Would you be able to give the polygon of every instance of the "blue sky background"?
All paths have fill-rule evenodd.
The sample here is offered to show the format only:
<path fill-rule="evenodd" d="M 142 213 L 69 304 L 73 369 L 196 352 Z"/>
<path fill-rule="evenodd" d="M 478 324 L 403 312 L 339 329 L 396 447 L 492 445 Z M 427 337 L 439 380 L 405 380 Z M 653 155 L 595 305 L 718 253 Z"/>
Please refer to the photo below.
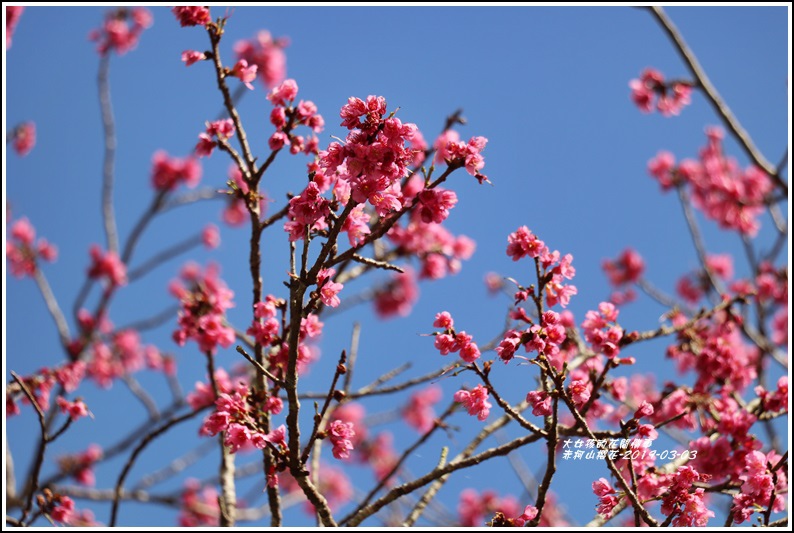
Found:
<path fill-rule="evenodd" d="M 687 77 L 687 70 L 649 12 L 625 7 L 410 7 L 234 7 L 222 45 L 225 64 L 233 64 L 232 45 L 264 28 L 289 39 L 287 74 L 298 81 L 301 98 L 313 100 L 326 120 L 321 146 L 344 134 L 337 116 L 349 96 L 383 95 L 404 121 L 416 123 L 431 143 L 449 113 L 461 107 L 468 122 L 460 137 L 487 136 L 484 171 L 495 184 L 481 186 L 460 170 L 450 181 L 460 200 L 447 222 L 449 230 L 475 238 L 478 251 L 457 276 L 421 285 L 421 299 L 410 318 L 377 321 L 367 304 L 327 319 L 321 359 L 301 384 L 312 390 L 326 390 L 339 350 L 348 346 L 353 321 L 362 323 L 361 349 L 353 386 L 363 386 L 390 369 L 411 361 L 409 376 L 421 375 L 445 363 L 427 337 L 435 312 L 446 310 L 483 345 L 502 329 L 507 298 L 488 298 L 482 277 L 491 270 L 531 283 L 527 262 L 513 263 L 505 254 L 507 234 L 526 224 L 553 249 L 573 254 L 579 293 L 570 304 L 578 322 L 610 292 L 600 263 L 631 245 L 644 256 L 650 281 L 671 292 L 677 279 L 698 264 L 676 197 L 663 194 L 645 171 L 647 161 L 663 148 L 680 158 L 694 157 L 705 142 L 704 127 L 719 122 L 700 93 L 677 119 L 641 114 L 629 99 L 628 81 L 651 65 L 670 78 Z M 38 142 L 29 157 L 6 154 L 3 184 L 15 218 L 27 215 L 39 234 L 59 246 L 59 262 L 43 268 L 64 310 L 70 309 L 84 276 L 90 243 L 104 243 L 99 206 L 103 146 L 96 85 L 98 58 L 86 34 L 101 23 L 105 8 L 26 8 L 4 62 L 6 131 L 25 119 L 36 122 Z M 209 46 L 204 30 L 180 27 L 168 9 L 159 6 L 136 51 L 112 59 L 111 84 L 118 138 L 115 205 L 122 244 L 152 195 L 149 178 L 152 153 L 161 148 L 178 157 L 188 154 L 204 124 L 220 112 L 221 102 L 210 63 L 184 68 L 180 52 Z M 668 10 L 715 85 L 767 158 L 776 163 L 787 149 L 790 116 L 789 11 L 784 7 L 673 7 Z M 25 375 L 63 360 L 51 320 L 33 282 L 8 278 L 5 292 L 5 369 Z M 79 421 L 50 451 L 44 477 L 53 471 L 55 456 L 83 450 L 91 441 L 107 446 L 146 416 L 121 383 L 103 393 L 87 380 L 80 389 L 96 419 Z M 221 262 L 224 279 L 239 297 L 229 319 L 243 329 L 249 319 L 248 230 L 222 227 L 222 246 L 214 252 L 196 251 L 191 258 Z M 117 326 L 149 316 L 175 303 L 164 290 L 186 257 L 180 257 L 118 293 L 110 317 Z M 176 210 L 156 219 L 140 243 L 133 264 L 219 220 L 220 201 Z M 552 487 L 575 524 L 592 519 L 596 502 L 589 483 L 608 474 L 605 464 L 562 464 Z M 455 475 L 438 496 L 454 512 L 460 490 L 468 486 L 516 495 L 522 506 L 531 503 L 507 462 L 499 460 Z M 144 453 L 129 479 L 133 482 L 198 444 L 195 423 L 166 436 Z M 204 360 L 192 343 L 180 350 L 170 338 L 175 319 L 143 338 L 176 355 L 181 385 L 188 391 L 204 374 Z M 238 106 L 256 154 L 266 158 L 270 105 L 260 83 Z M 266 291 L 285 297 L 286 237 L 276 225 L 264 239 L 263 266 Z M 281 155 L 262 184 L 276 198 L 305 184 L 305 157 Z M 28 407 L 7 423 L 7 435 L 20 478 L 26 469 L 36 427 Z M 510 400 L 518 402 L 536 383 L 533 367 L 498 366 L 493 373 Z M 738 237 L 699 217 L 711 252 L 736 254 L 737 277 L 748 274 Z M 674 365 L 663 358 L 664 342 L 633 349 L 639 371 L 656 374 L 658 384 L 675 377 Z M 619 320 L 626 329 L 652 329 L 665 309 L 644 297 L 623 309 Z M 124 504 L 120 525 L 175 525 L 175 512 L 158 507 Z M 433 466 L 446 439 L 439 435 L 419 450 L 407 465 L 415 476 Z M 218 152 L 203 162 L 202 186 L 222 187 L 230 161 Z M 477 423 L 461 412 L 452 420 L 464 430 L 453 437 L 451 454 L 467 442 Z M 163 404 L 170 397 L 161 376 L 144 371 L 139 378 Z M 97 469 L 97 487 L 111 487 L 123 464 L 118 458 Z M 535 473 L 541 471 L 546 447 L 534 445 L 517 453 Z M 387 412 L 408 399 L 406 393 L 366 403 L 368 413 Z M 216 451 L 187 474 L 204 479 L 216 472 Z M 441 381 L 446 397 L 475 379 L 469 374 Z M 372 474 L 354 466 L 355 485 L 368 491 Z M 289 525 L 311 524 L 299 509 L 287 513 Z M 768 248 L 771 220 L 763 217 L 760 248 Z M 78 507 L 90 506 L 107 523 L 109 507 L 78 501 Z M 240 356 L 230 350 L 219 355 L 219 363 L 229 368 Z M 746 165 L 747 161 L 730 138 L 725 149 Z M 167 494 L 181 487 L 181 477 L 156 489 Z M 403 424 L 390 424 L 400 437 L 413 434 Z M 343 290 L 343 299 L 364 287 L 358 283 Z M 250 480 L 238 492 L 260 494 Z M 387 277 L 377 272 L 367 281 L 381 281 Z M 212 7 L 213 16 L 224 14 L 224 8 Z"/>

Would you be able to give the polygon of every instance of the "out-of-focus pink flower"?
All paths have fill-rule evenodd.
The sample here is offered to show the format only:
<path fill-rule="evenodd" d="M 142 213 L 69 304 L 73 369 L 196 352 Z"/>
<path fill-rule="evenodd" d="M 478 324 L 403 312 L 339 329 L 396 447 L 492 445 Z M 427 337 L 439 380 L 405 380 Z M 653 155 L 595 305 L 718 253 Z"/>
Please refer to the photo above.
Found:
<path fill-rule="evenodd" d="M 67 400 L 61 396 L 58 396 L 57 403 L 62 413 L 66 414 L 74 421 L 78 419 L 89 415 L 90 414 L 84 402 L 78 399 L 73 402 Z"/>
<path fill-rule="evenodd" d="M 217 490 L 211 485 L 207 485 L 202 487 L 199 481 L 194 479 L 188 479 L 185 484 L 181 499 L 180 513 L 178 519 L 180 527 L 197 527 L 202 526 L 209 527 L 218 526 L 220 513 Z"/>
<path fill-rule="evenodd" d="M 191 157 L 183 159 L 173 158 L 163 151 L 158 151 L 153 155 L 151 178 L 152 184 L 155 189 L 161 191 L 169 191 L 175 189 L 181 182 L 191 188 L 195 187 L 200 180 L 202 171 L 201 166 L 195 158 Z"/>
<path fill-rule="evenodd" d="M 12 38 L 20 18 L 25 8 L 22 6 L 6 6 L 6 49 L 10 49 L 12 42 Z"/>
<path fill-rule="evenodd" d="M 611 284 L 616 287 L 637 282 L 641 277 L 645 269 L 645 263 L 641 256 L 634 249 L 626 248 L 615 260 L 603 260 L 602 267 L 609 278 Z"/>
<path fill-rule="evenodd" d="M 36 127 L 34 122 L 30 121 L 20 124 L 12 131 L 12 145 L 15 151 L 18 155 L 23 157 L 29 154 L 35 146 L 36 142 Z"/>
<path fill-rule="evenodd" d="M 259 32 L 254 39 L 238 41 L 234 46 L 234 51 L 238 58 L 247 60 L 248 64 L 257 66 L 258 73 L 266 87 L 273 87 L 282 81 L 286 75 L 286 56 L 283 50 L 289 45 L 289 38 L 273 38 L 269 32 L 264 30 Z"/>
<path fill-rule="evenodd" d="M 114 50 L 118 55 L 122 55 L 136 47 L 143 31 L 151 26 L 153 22 L 152 16 L 148 9 L 141 7 L 134 8 L 120 8 L 107 12 L 103 23 L 100 28 L 92 30 L 89 34 L 89 40 L 97 42 L 97 50 L 100 55 L 105 55 Z"/>
<path fill-rule="evenodd" d="M 92 245 L 90 252 L 92 263 L 87 272 L 88 277 L 94 279 L 103 278 L 107 280 L 112 287 L 116 287 L 126 285 L 127 281 L 127 274 L 125 265 L 115 252 L 110 251 L 103 253 L 101 249 L 98 245 Z"/>
<path fill-rule="evenodd" d="M 185 63 L 186 66 L 190 66 L 199 61 L 202 61 L 206 59 L 206 53 L 194 50 L 184 50 L 181 56 L 181 60 Z"/>
<path fill-rule="evenodd" d="M 207 249 L 213 249 L 217 248 L 220 244 L 220 233 L 219 229 L 216 225 L 212 224 L 208 224 L 202 231 L 202 241 L 204 245 Z"/>
<path fill-rule="evenodd" d="M 519 516 L 520 508 L 517 500 L 511 496 L 499 497 L 493 490 L 486 490 L 480 493 L 473 489 L 466 489 L 461 492 L 457 509 L 461 525 L 464 527 L 480 527 L 484 525 L 486 520 L 498 512 L 503 514 L 506 517 L 514 517 Z M 532 514 L 530 509 L 528 514 Z"/>
<path fill-rule="evenodd" d="M 653 110 L 655 98 L 657 110 L 664 116 L 678 115 L 684 106 L 690 104 L 692 87 L 689 83 L 678 81 L 665 82 L 664 76 L 657 70 L 648 67 L 642 73 L 639 79 L 633 79 L 628 83 L 631 90 L 631 98 L 640 110 L 645 113 L 649 113 Z"/>
<path fill-rule="evenodd" d="M 208 8 L 203 6 L 174 6 L 172 11 L 182 27 L 195 26 L 199 25 L 203 26 L 211 22 L 210 12 Z"/>
<path fill-rule="evenodd" d="M 435 413 L 432 406 L 440 401 L 442 392 L 440 387 L 434 385 L 412 394 L 407 405 L 402 410 L 402 417 L 407 423 L 421 433 L 426 433 L 434 427 L 435 421 Z"/>
<path fill-rule="evenodd" d="M 416 282 L 414 271 L 410 267 L 406 267 L 404 273 L 395 275 L 390 282 L 383 287 L 376 291 L 374 302 L 376 313 L 382 318 L 388 318 L 396 315 L 407 316 L 410 312 L 419 295 L 419 288 Z"/>

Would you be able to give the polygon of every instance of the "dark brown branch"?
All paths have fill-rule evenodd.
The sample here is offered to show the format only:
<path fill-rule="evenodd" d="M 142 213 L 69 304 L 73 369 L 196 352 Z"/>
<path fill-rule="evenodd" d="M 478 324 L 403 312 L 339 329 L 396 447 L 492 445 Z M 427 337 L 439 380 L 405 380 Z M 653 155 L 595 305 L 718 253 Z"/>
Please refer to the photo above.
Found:
<path fill-rule="evenodd" d="M 315 415 L 313 428 L 308 441 L 301 455 L 301 462 L 305 464 L 307 461 L 311 450 L 318 433 L 319 428 L 325 417 L 331 402 L 335 396 L 336 386 L 341 375 L 346 372 L 345 364 L 346 362 L 346 352 L 342 350 L 339 361 L 334 373 L 330 387 L 320 412 Z"/>
<path fill-rule="evenodd" d="M 135 448 L 125 464 L 117 480 L 114 491 L 114 495 L 109 524 L 110 527 L 115 527 L 117 521 L 118 509 L 122 493 L 123 485 L 137 458 L 140 454 L 153 440 L 166 432 L 173 427 L 198 415 L 204 409 L 199 409 L 168 420 L 156 429 L 146 435 Z"/>
<path fill-rule="evenodd" d="M 442 467 L 437 468 L 417 479 L 394 488 L 388 493 L 354 515 L 345 525 L 349 527 L 356 527 L 366 518 L 370 516 L 388 504 L 438 479 L 447 474 L 476 465 L 484 461 L 494 457 L 505 455 L 513 450 L 538 440 L 540 435 L 532 434 L 518 438 L 504 445 L 495 447 L 468 458 L 454 461 Z"/>

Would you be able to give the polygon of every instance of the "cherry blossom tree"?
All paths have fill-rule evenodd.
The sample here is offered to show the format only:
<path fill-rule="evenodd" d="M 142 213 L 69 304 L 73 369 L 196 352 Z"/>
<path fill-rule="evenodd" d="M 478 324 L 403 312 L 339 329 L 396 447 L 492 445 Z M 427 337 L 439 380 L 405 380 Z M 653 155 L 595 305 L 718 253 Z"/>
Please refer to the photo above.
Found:
<path fill-rule="evenodd" d="M 129 206 L 118 192 L 117 151 L 124 147 L 111 96 L 111 65 L 136 48 L 154 22 L 153 12 L 140 6 L 111 9 L 89 37 L 98 55 L 97 89 L 102 131 L 101 244 L 77 236 L 59 247 L 87 250 L 69 303 L 51 286 L 47 276 L 58 267 L 59 248 L 38 232 L 11 196 L 5 210 L 8 283 L 35 284 L 53 324 L 29 323 L 26 331 L 7 330 L 9 337 L 56 335 L 59 354 L 26 373 L 19 353 L 6 358 L 6 525 L 136 525 L 133 509 L 166 508 L 162 525 L 199 526 L 571 526 L 787 526 L 788 475 L 788 216 L 787 154 L 775 165 L 754 143 L 663 8 L 642 8 L 634 16 L 652 18 L 681 59 L 675 75 L 648 66 L 621 83 L 636 111 L 674 121 L 698 104 L 713 109 L 700 145 L 678 154 L 653 145 L 646 170 L 664 198 L 678 204 L 698 263 L 667 292 L 649 281 L 650 266 L 632 242 L 600 265 L 609 290 L 574 314 L 583 268 L 559 236 L 546 237 L 531 215 L 507 233 L 493 235 L 510 270 L 487 274 L 485 288 L 504 303 L 502 326 L 484 334 L 478 313 L 453 311 L 439 299 L 418 337 L 425 366 L 411 368 L 400 347 L 381 341 L 364 349 L 360 339 L 375 318 L 399 330 L 419 298 L 420 283 L 444 284 L 473 257 L 478 243 L 450 225 L 460 205 L 478 195 L 502 193 L 487 150 L 493 144 L 453 108 L 441 124 L 413 123 L 407 110 L 390 103 L 400 95 L 352 94 L 332 109 L 321 109 L 286 68 L 290 41 L 264 30 L 248 40 L 234 29 L 244 11 L 182 5 L 155 14 L 184 41 L 180 69 L 199 70 L 214 99 L 206 108 L 191 110 L 204 124 L 180 142 L 191 149 L 178 156 L 163 148 L 135 157 L 150 160 L 148 204 Z M 36 158 L 37 124 L 26 122 L 7 126 L 8 158 Z M 152 249 L 142 243 L 183 212 L 202 221 L 194 234 Z M 25 7 L 6 6 L 6 52 L 19 53 L 17 36 L 25 30 Z M 125 307 L 125 296 L 168 267 L 177 274 L 156 293 Z M 219 205 L 222 230 L 246 235 L 235 253 L 197 262 L 221 247 L 221 227 L 208 221 Z M 704 225 L 740 242 L 745 256 L 712 252 L 706 245 Z M 564 470 L 586 463 L 601 473 L 587 475 L 585 491 L 574 490 Z M 561 202 L 559 186 L 547 181 L 534 189 L 541 202 Z M 660 386 L 641 367 L 640 357 L 649 358 L 671 378 Z M 637 299 L 652 301 L 664 314 L 637 316 Z M 501 490 L 504 472 L 520 481 L 521 491 Z M 205 169 L 220 158 L 229 170 L 221 178 Z M 525 464 L 524 453 L 538 457 L 536 473 Z M 10 450 L 25 446 L 28 465 Z M 129 312 L 144 319 L 118 324 Z M 243 107 L 258 95 L 254 114 Z M 352 327 L 339 319 L 355 315 Z"/>

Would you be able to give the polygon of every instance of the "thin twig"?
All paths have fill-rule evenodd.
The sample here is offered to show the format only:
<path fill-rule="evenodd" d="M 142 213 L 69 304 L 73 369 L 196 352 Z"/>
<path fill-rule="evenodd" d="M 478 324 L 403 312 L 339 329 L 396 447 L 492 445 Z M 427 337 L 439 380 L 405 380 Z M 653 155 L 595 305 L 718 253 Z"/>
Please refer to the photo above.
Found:
<path fill-rule="evenodd" d="M 265 368 L 257 361 L 250 356 L 240 345 L 236 345 L 236 351 L 242 355 L 252 364 L 256 367 L 257 371 L 265 376 L 276 384 L 283 386 L 285 385 L 285 382 L 274 375 Z"/>
<path fill-rule="evenodd" d="M 68 324 L 47 280 L 40 268 L 36 266 L 33 277 L 45 302 L 47 308 L 55 323 L 62 346 L 66 348 L 69 344 L 71 340 Z"/>
<path fill-rule="evenodd" d="M 405 519 L 402 524 L 403 527 L 412 527 L 429 503 L 435 496 L 442 485 L 433 485 L 420 497 L 411 511 Z M 436 468 L 441 468 L 445 465 L 449 449 L 445 445 L 442 449 Z"/>
<path fill-rule="evenodd" d="M 117 521 L 118 509 L 121 497 L 124 481 L 131 470 L 137 458 L 140 454 L 154 439 L 163 434 L 173 427 L 198 415 L 204 408 L 186 413 L 178 417 L 172 418 L 168 420 L 156 429 L 146 435 L 135 448 L 125 464 L 117 480 L 114 491 L 114 495 L 109 524 L 110 527 L 115 527 Z"/>
<path fill-rule="evenodd" d="M 147 274 L 151 271 L 169 260 L 174 258 L 198 246 L 202 245 L 203 241 L 202 235 L 198 234 L 188 238 L 165 249 L 159 252 L 128 273 L 128 282 L 131 283 L 139 279 Z"/>
<path fill-rule="evenodd" d="M 115 129 L 115 122 L 110 92 L 109 71 L 111 53 L 101 55 L 97 80 L 99 93 L 99 99 L 104 135 L 104 151 L 102 197 L 102 210 L 104 227 L 106 235 L 108 250 L 118 254 L 119 248 L 118 236 L 113 201 L 113 194 L 115 155 L 117 143 Z"/>
<path fill-rule="evenodd" d="M 334 373 L 329 390 L 327 394 L 323 405 L 319 413 L 316 413 L 313 428 L 308 441 L 301 455 L 301 462 L 305 464 L 308 459 L 311 450 L 321 425 L 324 420 L 331 402 L 335 396 L 336 386 L 341 375 L 346 372 L 345 364 L 347 356 L 345 350 L 342 350 L 339 361 Z"/>

